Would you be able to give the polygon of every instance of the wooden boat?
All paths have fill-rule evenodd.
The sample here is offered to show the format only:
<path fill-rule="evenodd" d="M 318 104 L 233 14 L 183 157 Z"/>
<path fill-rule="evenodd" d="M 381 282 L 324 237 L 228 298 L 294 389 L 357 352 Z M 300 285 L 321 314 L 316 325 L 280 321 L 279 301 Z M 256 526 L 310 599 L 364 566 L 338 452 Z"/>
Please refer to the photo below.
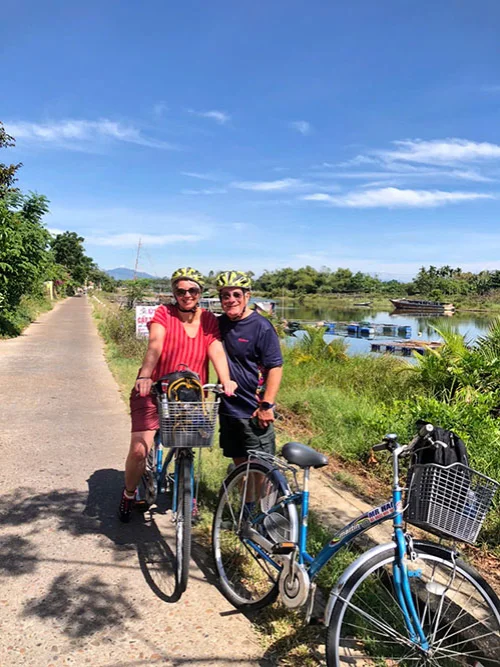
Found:
<path fill-rule="evenodd" d="M 365 302 L 355 303 L 352 305 L 357 306 L 367 307 L 371 306 L 372 302 L 371 301 L 367 301 L 369 302 Z"/>
<path fill-rule="evenodd" d="M 402 299 L 390 299 L 396 310 L 405 311 L 432 312 L 441 313 L 448 312 L 452 312 L 456 309 L 453 304 L 446 304 L 438 302 L 424 300 Z"/>

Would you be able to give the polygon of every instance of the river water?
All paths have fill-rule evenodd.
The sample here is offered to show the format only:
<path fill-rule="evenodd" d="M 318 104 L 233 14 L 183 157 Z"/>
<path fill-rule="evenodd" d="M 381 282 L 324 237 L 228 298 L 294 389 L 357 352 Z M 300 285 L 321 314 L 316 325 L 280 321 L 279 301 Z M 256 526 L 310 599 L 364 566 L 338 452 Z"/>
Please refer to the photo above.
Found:
<path fill-rule="evenodd" d="M 278 303 L 276 309 L 276 314 L 279 318 L 283 317 L 289 321 L 326 322 L 357 322 L 364 321 L 379 324 L 387 324 L 399 326 L 411 326 L 411 340 L 441 340 L 435 329 L 452 326 L 465 336 L 468 341 L 473 342 L 480 336 L 487 334 L 489 323 L 496 317 L 487 313 L 458 312 L 450 316 L 425 316 L 407 313 L 398 313 L 376 310 L 366 307 L 347 309 L 336 309 L 325 307 L 312 308 L 298 305 L 293 307 L 283 307 Z M 345 337 L 350 354 L 360 354 L 370 352 L 372 342 L 391 340 L 391 337 L 377 335 L 372 339 Z M 325 341 L 329 342 L 337 336 L 325 335 Z M 393 340 L 405 340 L 394 336 Z"/>

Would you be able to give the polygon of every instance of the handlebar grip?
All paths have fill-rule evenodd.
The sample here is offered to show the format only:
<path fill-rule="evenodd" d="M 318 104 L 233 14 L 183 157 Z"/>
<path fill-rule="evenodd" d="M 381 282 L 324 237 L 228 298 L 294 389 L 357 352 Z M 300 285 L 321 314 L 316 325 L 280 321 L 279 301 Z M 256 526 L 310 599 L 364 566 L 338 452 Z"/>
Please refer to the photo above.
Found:
<path fill-rule="evenodd" d="M 372 446 L 373 451 L 383 451 L 388 449 L 388 444 L 387 442 L 383 442 Z"/>
<path fill-rule="evenodd" d="M 419 430 L 419 434 L 422 438 L 423 437 L 431 435 L 434 431 L 434 426 L 429 423 L 425 423 Z"/>

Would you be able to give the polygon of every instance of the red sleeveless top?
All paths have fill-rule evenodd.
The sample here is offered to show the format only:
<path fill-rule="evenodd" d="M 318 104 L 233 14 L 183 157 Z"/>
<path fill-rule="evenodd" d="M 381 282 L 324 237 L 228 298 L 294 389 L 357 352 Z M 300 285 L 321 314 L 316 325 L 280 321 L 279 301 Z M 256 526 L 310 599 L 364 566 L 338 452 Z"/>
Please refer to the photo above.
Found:
<path fill-rule="evenodd" d="M 202 385 L 208 382 L 208 348 L 214 340 L 220 340 L 220 336 L 217 318 L 213 313 L 202 310 L 201 315 L 201 320 L 197 335 L 193 338 L 189 337 L 178 315 L 177 307 L 170 305 L 160 305 L 157 309 L 153 318 L 148 325 L 159 323 L 165 328 L 166 334 L 163 349 L 160 357 L 151 377 L 156 380 L 165 375 L 178 370 L 179 364 L 184 364 L 199 375 Z"/>

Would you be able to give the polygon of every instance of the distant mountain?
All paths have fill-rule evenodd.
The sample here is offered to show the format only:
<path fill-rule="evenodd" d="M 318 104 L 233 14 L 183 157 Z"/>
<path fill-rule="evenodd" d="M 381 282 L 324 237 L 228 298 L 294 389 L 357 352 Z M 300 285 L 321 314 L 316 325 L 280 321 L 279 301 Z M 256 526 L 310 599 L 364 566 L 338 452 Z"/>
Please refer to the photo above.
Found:
<path fill-rule="evenodd" d="M 132 280 L 134 277 L 134 271 L 130 269 L 124 267 L 114 268 L 115 269 L 106 270 L 106 273 L 116 280 Z M 144 272 L 137 271 L 136 278 L 149 278 L 153 279 L 157 277 Z"/>

